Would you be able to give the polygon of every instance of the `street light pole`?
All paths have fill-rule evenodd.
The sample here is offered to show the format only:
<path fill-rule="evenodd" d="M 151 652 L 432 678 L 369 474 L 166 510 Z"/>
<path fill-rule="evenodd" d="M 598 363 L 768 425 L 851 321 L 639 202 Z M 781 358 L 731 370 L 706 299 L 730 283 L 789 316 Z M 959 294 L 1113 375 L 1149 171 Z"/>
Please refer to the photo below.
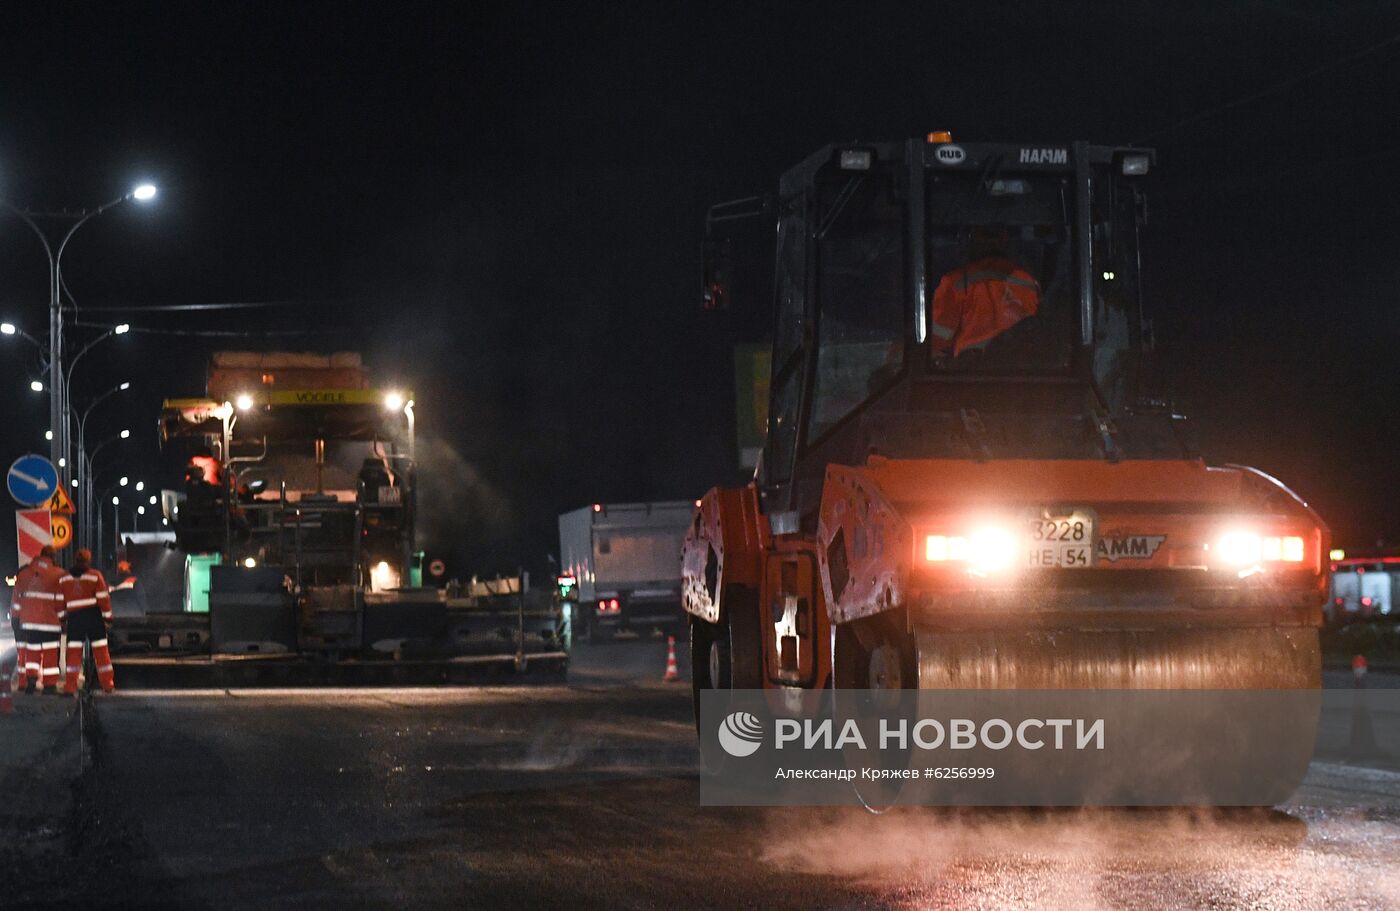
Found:
<path fill-rule="evenodd" d="M 131 383 L 126 381 L 108 389 L 99 395 L 90 403 L 77 420 L 78 432 L 78 444 L 76 449 L 77 467 L 77 481 L 79 520 L 79 537 L 85 547 L 91 548 L 92 544 L 91 525 L 93 518 L 91 514 L 91 492 L 90 487 L 92 480 L 85 443 L 86 421 L 98 404 L 117 392 L 124 391 L 130 388 Z"/>
<path fill-rule="evenodd" d="M 0 199 L 0 205 L 23 220 L 39 238 L 49 260 L 49 317 L 48 362 L 50 405 L 50 427 L 53 431 L 53 438 L 50 442 L 50 458 L 56 467 L 62 459 L 66 460 L 69 438 L 64 407 L 65 377 L 62 367 L 62 284 L 61 265 L 63 253 L 74 234 L 87 222 L 106 211 L 128 200 L 148 201 L 156 196 L 156 188 L 149 184 L 142 184 L 131 191 L 92 209 L 72 211 L 40 212 L 21 209 L 6 200 Z M 46 233 L 36 221 L 40 218 L 66 219 L 71 222 L 55 249 Z M 69 470 L 66 466 L 59 472 L 64 484 L 68 484 Z"/>
<path fill-rule="evenodd" d="M 121 323 L 109 329 L 89 342 L 74 355 L 64 372 L 62 407 L 62 424 L 64 435 L 63 457 L 65 461 L 72 458 L 73 450 L 71 443 L 71 391 L 73 374 L 80 359 L 95 346 L 113 335 L 122 335 L 131 330 L 129 324 Z M 70 469 L 64 472 L 63 484 L 68 484 Z M 78 452 L 82 452 L 82 435 L 80 427 Z M 77 474 L 81 475 L 81 463 Z"/>
<path fill-rule="evenodd" d="M 101 505 L 94 502 L 93 491 L 93 486 L 95 479 L 95 459 L 99 452 L 110 443 L 129 438 L 130 431 L 124 429 L 117 435 L 100 442 L 86 458 L 86 465 L 84 472 L 87 482 L 82 491 L 84 503 L 84 510 L 89 520 L 95 519 L 100 525 L 101 519 Z M 100 531 L 96 539 L 97 543 L 101 543 Z M 94 541 L 90 533 L 88 537 L 89 542 Z"/>

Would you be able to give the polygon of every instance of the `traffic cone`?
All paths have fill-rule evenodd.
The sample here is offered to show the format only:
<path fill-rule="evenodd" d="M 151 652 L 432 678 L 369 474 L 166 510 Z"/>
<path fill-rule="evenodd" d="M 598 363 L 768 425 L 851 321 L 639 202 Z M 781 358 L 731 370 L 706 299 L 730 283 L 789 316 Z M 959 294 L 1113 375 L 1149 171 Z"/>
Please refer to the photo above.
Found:
<path fill-rule="evenodd" d="M 1363 694 L 1357 691 L 1354 696 L 1350 734 L 1346 758 L 1354 760 L 1373 758 L 1385 755 L 1375 740 L 1372 719 Z M 1358 654 L 1353 661 L 1354 686 L 1358 691 L 1365 688 L 1365 677 L 1368 668 L 1364 656 Z"/>
<path fill-rule="evenodd" d="M 680 681 L 675 646 L 676 641 L 674 636 L 667 636 L 667 663 L 665 673 L 663 677 L 663 682 L 676 682 Z"/>

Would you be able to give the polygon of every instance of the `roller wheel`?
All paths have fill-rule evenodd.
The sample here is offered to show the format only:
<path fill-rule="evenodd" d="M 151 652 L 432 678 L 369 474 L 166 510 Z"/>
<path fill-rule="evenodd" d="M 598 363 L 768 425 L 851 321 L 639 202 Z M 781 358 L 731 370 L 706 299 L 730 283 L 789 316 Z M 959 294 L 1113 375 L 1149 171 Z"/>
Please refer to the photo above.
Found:
<path fill-rule="evenodd" d="M 713 623 L 691 616 L 689 638 L 691 651 L 693 708 L 703 767 L 708 774 L 718 773 L 727 757 L 717 746 L 713 732 L 700 729 L 702 694 L 706 691 L 727 691 L 762 688 L 762 656 L 755 595 L 746 588 L 727 592 L 721 622 Z"/>
<path fill-rule="evenodd" d="M 907 632 L 902 611 L 888 613 L 833 627 L 833 704 L 837 730 L 841 729 L 848 718 L 879 716 L 888 717 L 911 712 L 917 703 L 918 672 L 913 637 Z M 848 767 L 858 772 L 867 767 L 894 770 L 908 768 L 908 751 L 880 750 L 876 739 L 866 732 L 867 749 L 845 747 L 845 757 Z M 882 813 L 896 802 L 902 789 L 901 780 L 865 781 L 858 774 L 853 785 L 860 802 L 871 812 Z"/>

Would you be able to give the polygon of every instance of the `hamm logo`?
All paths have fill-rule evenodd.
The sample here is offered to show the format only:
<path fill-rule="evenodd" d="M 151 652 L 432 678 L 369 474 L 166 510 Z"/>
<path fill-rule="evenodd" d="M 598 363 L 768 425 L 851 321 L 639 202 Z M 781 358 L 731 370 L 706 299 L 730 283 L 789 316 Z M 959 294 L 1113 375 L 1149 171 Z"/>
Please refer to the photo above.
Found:
<path fill-rule="evenodd" d="M 1152 558 L 1166 539 L 1165 535 L 1148 536 L 1140 535 L 1099 539 L 1096 551 L 1097 559 L 1115 562 L 1120 559 L 1144 560 Z"/>
<path fill-rule="evenodd" d="M 750 756 L 760 748 L 763 732 L 762 724 L 755 715 L 745 712 L 733 712 L 720 723 L 718 737 L 721 747 L 730 755 L 737 758 Z"/>

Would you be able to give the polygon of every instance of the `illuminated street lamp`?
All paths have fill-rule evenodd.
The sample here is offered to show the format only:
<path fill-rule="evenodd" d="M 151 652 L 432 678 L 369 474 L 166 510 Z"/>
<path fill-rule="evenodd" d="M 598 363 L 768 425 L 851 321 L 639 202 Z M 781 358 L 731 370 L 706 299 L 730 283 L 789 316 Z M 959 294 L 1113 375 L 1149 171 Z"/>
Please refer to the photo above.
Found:
<path fill-rule="evenodd" d="M 84 459 L 85 464 L 80 467 L 80 472 L 87 481 L 81 492 L 81 496 L 87 521 L 81 524 L 81 531 L 85 538 L 85 546 L 90 547 L 101 540 L 100 536 L 94 539 L 91 530 L 92 520 L 102 521 L 97 499 L 94 495 L 94 484 L 96 459 L 101 450 L 112 443 L 128 439 L 130 435 L 129 429 L 124 429 L 117 434 L 98 443 Z M 80 459 L 84 454 L 80 453 Z"/>
<path fill-rule="evenodd" d="M 71 485 L 80 491 L 80 502 L 79 533 L 85 546 L 91 547 L 91 536 L 89 530 L 93 522 L 91 482 L 89 467 L 89 460 L 86 456 L 85 431 L 88 418 L 99 404 L 114 394 L 128 390 L 131 386 L 130 381 L 124 381 L 104 391 L 92 400 L 77 419 L 78 434 L 76 452 L 76 475 L 71 481 Z"/>
<path fill-rule="evenodd" d="M 71 433 L 73 417 L 71 409 L 71 398 L 72 378 L 79 360 L 94 347 L 109 337 L 123 335 L 129 332 L 131 327 L 128 323 L 120 323 L 108 329 L 81 348 L 69 363 L 64 375 L 62 404 L 64 437 L 63 446 L 65 454 L 71 450 Z M 80 425 L 78 437 L 79 449 L 82 445 L 82 429 Z M 110 389 L 104 396 L 111 393 Z"/>
<path fill-rule="evenodd" d="M 30 389 L 35 392 L 42 392 L 45 390 L 42 382 L 38 380 L 33 380 L 30 384 Z"/>
<path fill-rule="evenodd" d="M 39 239 L 45 251 L 49 264 L 49 306 L 48 363 L 50 407 L 49 425 L 60 430 L 50 444 L 50 457 L 53 464 L 67 455 L 69 436 L 66 420 L 63 357 L 62 257 L 69 242 L 78 229 L 95 217 L 128 200 L 148 202 L 156 195 L 155 185 L 142 182 L 127 193 L 91 209 L 82 210 L 42 211 L 21 209 L 7 200 L 0 199 L 0 205 L 24 221 Z M 42 220 L 67 222 L 68 226 L 54 241 L 38 223 Z"/>

